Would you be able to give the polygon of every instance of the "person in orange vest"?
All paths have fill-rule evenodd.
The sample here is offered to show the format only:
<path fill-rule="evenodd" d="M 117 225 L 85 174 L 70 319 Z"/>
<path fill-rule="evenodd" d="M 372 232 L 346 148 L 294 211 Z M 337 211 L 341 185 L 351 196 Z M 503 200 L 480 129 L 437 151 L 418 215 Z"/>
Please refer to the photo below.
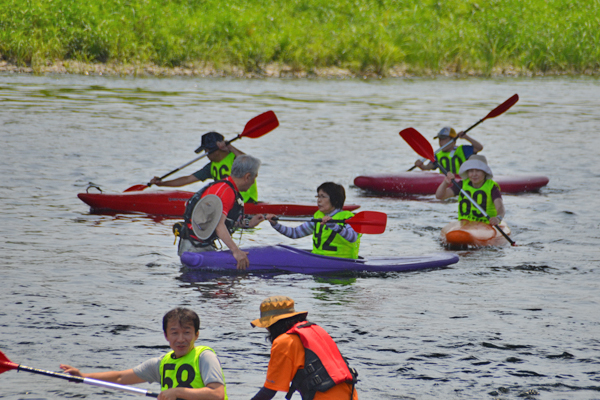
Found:
<path fill-rule="evenodd" d="M 355 386 L 358 374 L 354 369 L 349 367 L 334 341 L 323 328 L 306 320 L 307 311 L 296 312 L 292 298 L 284 296 L 271 296 L 263 301 L 260 306 L 260 318 L 251 322 L 251 326 L 266 328 L 268 332 L 267 339 L 272 342 L 271 352 L 265 384 L 251 400 L 271 400 L 278 391 L 287 392 L 286 399 L 290 399 L 295 391 L 299 391 L 303 400 L 359 400 Z"/>

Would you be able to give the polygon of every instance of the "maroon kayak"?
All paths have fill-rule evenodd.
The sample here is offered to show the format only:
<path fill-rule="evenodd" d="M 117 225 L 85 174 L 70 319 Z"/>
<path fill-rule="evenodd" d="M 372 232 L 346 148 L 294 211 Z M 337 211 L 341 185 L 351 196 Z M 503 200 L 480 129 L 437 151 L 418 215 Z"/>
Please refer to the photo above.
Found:
<path fill-rule="evenodd" d="M 93 212 L 107 212 L 140 213 L 168 217 L 183 217 L 186 202 L 195 192 L 175 190 L 170 191 L 138 191 L 118 193 L 79 193 L 78 197 L 89 206 Z M 272 214 L 294 216 L 302 216 L 313 215 L 318 209 L 316 205 L 302 204 L 280 204 L 261 202 L 256 204 L 246 203 L 245 208 L 245 213 L 250 215 L 271 213 Z M 347 205 L 343 208 L 350 211 L 361 207 L 357 205 Z"/>
<path fill-rule="evenodd" d="M 395 195 L 433 195 L 445 177 L 442 174 L 434 172 L 404 172 L 404 173 L 385 175 L 361 176 L 356 177 L 353 184 L 359 188 L 380 194 Z M 493 178 L 500 186 L 502 193 L 516 193 L 537 191 L 546 185 L 549 181 L 548 177 L 539 175 L 522 175 L 520 176 L 496 176 Z M 457 175 L 456 180 L 461 179 Z"/>

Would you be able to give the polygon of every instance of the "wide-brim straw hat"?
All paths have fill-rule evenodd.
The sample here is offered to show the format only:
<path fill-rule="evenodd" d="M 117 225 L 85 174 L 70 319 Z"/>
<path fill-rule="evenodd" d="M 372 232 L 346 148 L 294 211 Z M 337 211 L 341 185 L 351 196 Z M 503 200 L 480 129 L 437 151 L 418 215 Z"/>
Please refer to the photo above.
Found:
<path fill-rule="evenodd" d="M 476 169 L 484 171 L 486 175 L 486 179 L 492 179 L 493 175 L 491 168 L 488 166 L 486 157 L 482 155 L 473 154 L 469 159 L 462 164 L 459 170 L 459 174 L 463 180 L 468 178 L 468 170 L 472 169 Z"/>
<path fill-rule="evenodd" d="M 221 218 L 223 207 L 221 199 L 215 195 L 209 194 L 204 197 L 196 204 L 192 213 L 191 223 L 195 235 L 202 240 L 208 239 L 212 234 L 216 228 Z"/>
<path fill-rule="evenodd" d="M 271 296 L 264 300 L 263 301 L 260 306 L 260 313 L 261 317 L 251 322 L 251 326 L 258 327 L 267 328 L 274 324 L 280 320 L 302 314 L 307 315 L 307 311 L 296 312 L 294 306 L 294 300 L 285 296 Z"/>

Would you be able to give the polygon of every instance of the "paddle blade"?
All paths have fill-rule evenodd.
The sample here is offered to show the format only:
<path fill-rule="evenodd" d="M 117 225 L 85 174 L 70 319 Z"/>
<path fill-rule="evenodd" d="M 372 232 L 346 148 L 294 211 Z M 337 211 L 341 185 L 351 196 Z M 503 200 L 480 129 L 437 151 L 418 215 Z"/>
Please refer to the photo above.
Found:
<path fill-rule="evenodd" d="M 429 160 L 432 162 L 435 162 L 435 158 L 432 146 L 416 129 L 412 128 L 408 128 L 403 130 L 399 133 L 402 138 L 410 145 L 412 149 L 420 155 L 420 156 Z"/>
<path fill-rule="evenodd" d="M 482 121 L 487 119 L 496 117 L 502 114 L 512 107 L 519 99 L 519 97 L 517 93 L 510 98 L 490 112 L 487 116 L 482 119 Z"/>
<path fill-rule="evenodd" d="M 238 136 L 241 137 L 258 138 L 273 130 L 279 126 L 279 122 L 274 112 L 272 111 L 268 111 L 251 119 L 245 126 L 244 131 Z"/>
<path fill-rule="evenodd" d="M 142 191 L 149 187 L 150 186 L 142 184 L 138 184 L 130 187 L 123 191 L 125 192 L 138 191 Z"/>
<path fill-rule="evenodd" d="M 385 230 L 387 222 L 387 214 L 382 212 L 370 211 L 364 211 L 359 213 L 358 213 L 353 217 L 347 220 L 346 223 L 351 225 L 354 230 L 358 233 L 365 234 L 382 234 Z"/>
<path fill-rule="evenodd" d="M 12 363 L 4 353 L 0 351 L 0 374 L 10 370 L 17 369 L 18 369 L 18 364 Z"/>

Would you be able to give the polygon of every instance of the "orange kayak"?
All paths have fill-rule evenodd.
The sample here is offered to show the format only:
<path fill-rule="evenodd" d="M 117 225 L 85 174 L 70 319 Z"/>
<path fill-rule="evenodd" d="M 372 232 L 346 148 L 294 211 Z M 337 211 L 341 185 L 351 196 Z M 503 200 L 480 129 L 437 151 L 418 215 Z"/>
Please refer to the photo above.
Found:
<path fill-rule="evenodd" d="M 509 243 L 496 228 L 486 223 L 463 220 L 461 221 L 455 221 L 451 222 L 442 229 L 441 234 L 441 240 L 444 245 L 448 247 L 474 247 L 497 246 L 502 246 Z M 505 233 L 510 236 L 511 231 L 504 221 L 499 225 Z"/>

